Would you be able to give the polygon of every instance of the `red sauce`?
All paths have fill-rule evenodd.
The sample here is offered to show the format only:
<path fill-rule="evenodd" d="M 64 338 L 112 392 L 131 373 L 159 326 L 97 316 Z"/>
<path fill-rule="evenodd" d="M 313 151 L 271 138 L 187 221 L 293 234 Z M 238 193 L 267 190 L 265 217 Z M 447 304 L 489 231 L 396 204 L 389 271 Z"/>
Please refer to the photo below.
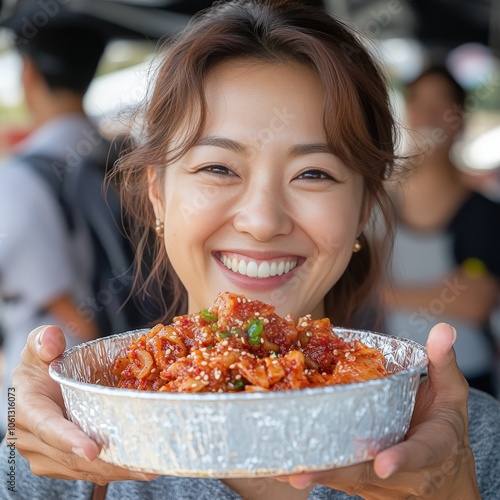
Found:
<path fill-rule="evenodd" d="M 117 377 L 117 387 L 156 391 L 179 392 L 223 392 L 283 390 L 307 388 L 369 380 L 387 375 L 384 356 L 377 350 L 368 347 L 359 341 L 346 342 L 334 333 L 329 319 L 313 320 L 308 316 L 295 320 L 291 314 L 285 318 L 276 315 L 274 306 L 226 292 L 218 295 L 211 307 L 198 313 L 176 317 L 169 326 L 158 325 L 128 345 L 125 358 L 116 358 L 112 371 Z"/>

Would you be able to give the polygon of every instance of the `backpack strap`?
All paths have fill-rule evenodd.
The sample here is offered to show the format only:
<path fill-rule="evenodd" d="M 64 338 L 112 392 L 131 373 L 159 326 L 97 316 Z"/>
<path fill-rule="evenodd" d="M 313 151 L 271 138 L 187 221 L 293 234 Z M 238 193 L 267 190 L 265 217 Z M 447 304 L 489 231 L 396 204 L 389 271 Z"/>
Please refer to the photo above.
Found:
<path fill-rule="evenodd" d="M 98 305 L 97 322 L 102 332 L 115 333 L 124 331 L 130 327 L 128 318 L 130 307 L 122 309 L 130 293 L 133 277 L 132 262 L 133 258 L 129 246 L 121 229 L 121 207 L 118 193 L 112 185 L 104 190 L 103 185 L 105 174 L 105 160 L 99 161 L 92 158 L 83 158 L 78 165 L 68 166 L 62 162 L 43 155 L 26 155 L 19 158 L 48 185 L 56 197 L 70 234 L 76 230 L 75 218 L 77 214 L 82 217 L 91 233 L 94 257 L 94 267 L 93 288 Z M 119 281 L 121 286 L 109 286 L 112 281 Z M 113 293 L 105 293 L 108 288 L 112 288 Z M 99 303 L 100 291 L 104 301 Z"/>
<path fill-rule="evenodd" d="M 30 154 L 19 157 L 19 159 L 40 177 L 48 186 L 51 191 L 55 196 L 57 200 L 66 223 L 68 231 L 72 234 L 75 230 L 74 212 L 65 193 L 65 180 L 67 176 L 67 168 L 65 163 L 54 159 L 44 155 L 34 154 Z"/>

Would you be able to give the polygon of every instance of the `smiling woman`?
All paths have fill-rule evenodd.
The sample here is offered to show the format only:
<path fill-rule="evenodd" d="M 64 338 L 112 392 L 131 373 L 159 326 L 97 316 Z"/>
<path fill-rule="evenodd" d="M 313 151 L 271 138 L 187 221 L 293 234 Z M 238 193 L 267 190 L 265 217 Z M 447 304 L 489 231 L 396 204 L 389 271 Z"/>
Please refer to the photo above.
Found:
<path fill-rule="evenodd" d="M 205 87 L 206 99 L 206 122 L 200 139 L 179 158 L 158 169 L 151 167 L 151 178 L 159 179 L 151 185 L 151 198 L 155 213 L 165 224 L 164 239 L 168 257 L 177 275 L 189 292 L 189 312 L 198 311 L 220 292 L 229 289 L 264 300 L 271 292 L 280 313 L 284 315 L 291 309 L 301 316 L 311 312 L 317 317 L 324 317 L 323 298 L 344 271 L 351 257 L 354 241 L 362 231 L 367 211 L 363 204 L 363 178 L 347 166 L 328 146 L 322 119 L 323 93 L 320 82 L 312 68 L 295 64 L 271 64 L 239 59 L 217 65 L 208 75 Z M 287 126 L 261 147 L 255 147 L 251 140 L 273 119 L 274 110 L 284 108 L 292 118 Z M 195 203 L 211 191 L 215 194 L 200 210 Z M 300 276 L 301 286 L 296 290 L 296 278 Z M 231 268 L 224 264 L 224 259 L 231 259 Z M 270 276 L 271 268 L 276 268 L 275 276 Z"/>
<path fill-rule="evenodd" d="M 145 278 L 145 289 L 156 283 L 174 282 L 175 299 L 162 322 L 185 310 L 188 289 L 191 312 L 210 302 L 217 293 L 230 289 L 266 300 L 270 297 L 281 313 L 297 309 L 297 313 L 334 317 L 337 324 L 348 324 L 382 272 L 385 252 L 379 242 L 391 242 L 390 205 L 383 184 L 394 168 L 393 139 L 395 132 L 383 79 L 363 47 L 343 25 L 336 21 L 335 32 L 330 29 L 331 18 L 312 10 L 328 36 L 316 37 L 298 33 L 294 25 L 301 15 L 292 8 L 279 22 L 280 31 L 263 28 L 270 25 L 263 12 L 253 11 L 263 29 L 259 34 L 239 29 L 238 24 L 246 15 L 246 6 L 225 4 L 218 11 L 229 19 L 224 38 L 219 37 L 216 16 L 201 17 L 167 54 L 145 117 L 147 133 L 144 142 L 123 161 L 119 170 L 132 190 L 123 192 L 134 219 L 138 221 L 139 253 L 146 247 L 148 232 L 141 221 L 148 220 L 151 229 L 158 218 L 165 223 L 165 246 L 158 240 L 155 270 Z M 369 216 L 377 205 L 385 220 L 388 237 L 379 234 L 377 245 L 362 230 L 370 224 Z M 143 193 L 137 197 L 136 178 L 144 174 L 144 165 L 149 165 L 150 204 Z M 364 250 L 353 255 L 354 242 Z M 187 236 L 186 227 L 194 228 Z M 199 275 L 209 278 L 200 282 Z"/>
<path fill-rule="evenodd" d="M 384 81 L 369 54 L 351 31 L 324 12 L 285 0 L 240 0 L 220 3 L 193 20 L 185 31 L 169 45 L 142 121 L 144 134 L 137 146 L 116 166 L 127 205 L 134 222 L 131 233 L 137 243 L 136 261 L 151 251 L 155 257 L 154 269 L 142 279 L 143 292 L 156 284 L 160 301 L 165 288 L 173 286 L 176 299 L 169 309 L 164 305 L 162 323 L 178 313 L 197 313 L 219 293 L 228 291 L 274 305 L 281 316 L 291 311 L 297 318 L 312 313 L 311 320 L 327 316 L 335 325 L 348 325 L 368 295 L 383 267 L 381 250 L 368 236 L 367 228 L 377 215 L 390 228 L 390 206 L 384 183 L 395 171 L 394 128 Z M 497 451 L 500 437 L 499 404 L 479 393 L 470 393 L 454 359 L 455 330 L 444 323 L 432 328 L 427 344 L 430 376 L 420 385 L 411 426 L 404 441 L 377 454 L 374 460 L 345 468 L 282 478 L 289 486 L 271 480 L 258 489 L 251 479 L 226 480 L 162 477 L 148 483 L 130 482 L 152 478 L 99 461 L 99 446 L 65 418 L 61 392 L 48 375 L 48 364 L 62 352 L 61 331 L 50 326 L 32 332 L 15 377 L 17 401 L 17 447 L 37 475 L 78 481 L 68 482 L 33 476 L 26 461 L 19 461 L 23 479 L 19 498 L 33 498 L 33 491 L 48 498 L 91 498 L 94 483 L 108 484 L 107 499 L 158 498 L 276 499 L 280 498 L 341 499 L 356 495 L 375 500 L 383 498 L 495 499 L 500 488 Z M 328 428 L 317 428 L 317 442 L 327 446 L 332 438 Z M 257 343 L 260 326 L 250 327 L 249 339 Z M 214 322 L 213 311 L 201 311 L 205 320 Z M 153 229 L 158 234 L 153 249 L 148 246 Z M 152 361 L 144 354 L 144 374 Z M 289 485 L 306 491 L 290 493 Z M 216 476 L 217 463 L 209 463 Z M 391 239 L 379 235 L 385 244 Z"/>

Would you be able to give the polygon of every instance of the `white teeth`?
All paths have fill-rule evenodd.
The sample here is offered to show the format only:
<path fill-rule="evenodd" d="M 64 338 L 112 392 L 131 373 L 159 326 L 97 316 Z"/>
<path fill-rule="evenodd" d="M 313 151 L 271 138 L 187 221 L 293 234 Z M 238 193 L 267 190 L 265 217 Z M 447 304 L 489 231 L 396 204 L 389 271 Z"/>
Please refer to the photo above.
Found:
<path fill-rule="evenodd" d="M 277 269 L 277 273 L 280 277 L 283 274 L 284 270 L 284 263 L 282 260 L 278 265 Z"/>
<path fill-rule="evenodd" d="M 261 262 L 258 269 L 258 277 L 261 278 L 265 278 L 270 276 L 270 267 L 269 263 L 264 261 L 265 262 Z"/>
<path fill-rule="evenodd" d="M 257 277 L 258 273 L 258 267 L 256 262 L 252 261 L 248 262 L 246 270 L 246 275 L 250 277 Z"/>
<path fill-rule="evenodd" d="M 246 261 L 241 260 L 239 263 L 238 270 L 239 274 L 246 275 L 246 270 L 247 266 L 245 262 Z"/>
<path fill-rule="evenodd" d="M 231 258 L 224 255 L 219 259 L 230 271 L 251 277 L 265 278 L 272 277 L 277 275 L 280 276 L 289 272 L 298 266 L 298 261 L 263 261 L 259 264 L 252 260 L 248 261 L 240 260 L 235 257 Z"/>
<path fill-rule="evenodd" d="M 273 261 L 271 264 L 270 269 L 270 276 L 276 276 L 277 274 L 277 263 Z"/>

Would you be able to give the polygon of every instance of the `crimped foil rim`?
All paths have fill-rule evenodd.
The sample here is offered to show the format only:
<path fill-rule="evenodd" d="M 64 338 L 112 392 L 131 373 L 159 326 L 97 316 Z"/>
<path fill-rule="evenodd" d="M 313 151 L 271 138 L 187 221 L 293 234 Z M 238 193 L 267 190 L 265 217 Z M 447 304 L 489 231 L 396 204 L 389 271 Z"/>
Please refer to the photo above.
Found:
<path fill-rule="evenodd" d="M 61 385 L 88 392 L 102 394 L 111 397 L 176 401 L 205 402 L 213 402 L 230 400 L 231 402 L 254 400 L 301 398 L 323 394 L 327 395 L 342 392 L 356 392 L 360 390 L 365 391 L 368 386 L 375 387 L 383 385 L 388 378 L 408 378 L 419 372 L 424 373 L 428 365 L 428 360 L 424 346 L 410 339 L 405 339 L 396 336 L 362 329 L 334 327 L 332 331 L 342 337 L 342 333 L 367 334 L 406 343 L 405 344 L 423 352 L 424 359 L 414 366 L 389 375 L 382 378 L 366 381 L 334 385 L 322 387 L 280 391 L 220 393 L 181 393 L 150 391 L 144 391 L 112 387 L 86 382 L 82 382 L 61 374 L 65 360 L 74 353 L 96 343 L 130 337 L 135 338 L 151 330 L 145 329 L 134 330 L 101 338 L 77 345 L 67 350 L 60 356 L 51 362 L 49 366 L 49 375 Z"/>

